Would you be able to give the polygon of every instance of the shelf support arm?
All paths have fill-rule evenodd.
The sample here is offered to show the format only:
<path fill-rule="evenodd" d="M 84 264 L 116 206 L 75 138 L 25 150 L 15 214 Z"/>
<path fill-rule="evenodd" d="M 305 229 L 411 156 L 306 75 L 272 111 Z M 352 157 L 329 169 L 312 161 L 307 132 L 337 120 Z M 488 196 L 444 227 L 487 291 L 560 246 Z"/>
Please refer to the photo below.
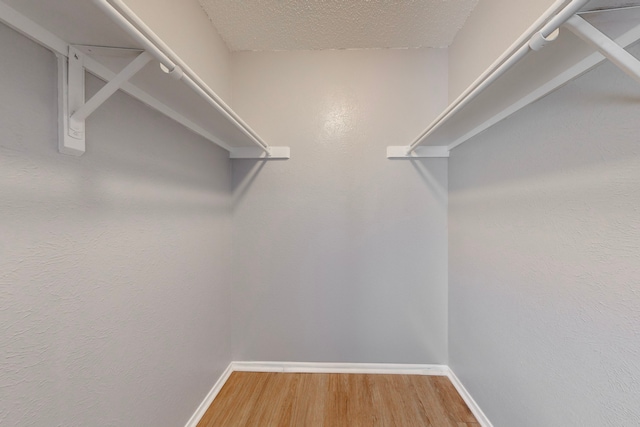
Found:
<path fill-rule="evenodd" d="M 86 151 L 85 136 L 85 120 L 99 107 L 154 58 L 146 51 L 140 54 L 121 71 L 102 87 L 92 98 L 85 102 L 85 71 L 84 64 L 85 54 L 76 47 L 69 45 L 68 59 L 62 55 L 58 55 L 59 83 L 59 151 L 63 154 L 81 156 Z"/>
<path fill-rule="evenodd" d="M 70 118 L 72 122 L 77 121 L 84 121 L 100 106 L 117 91 L 139 71 L 150 62 L 153 58 L 150 54 L 145 51 L 139 55 L 111 80 L 104 86 L 89 100 L 72 114 Z"/>
<path fill-rule="evenodd" d="M 640 61 L 618 44 L 578 15 L 575 15 L 564 24 L 568 29 L 577 36 L 586 42 L 594 46 L 599 52 L 632 78 L 640 83 Z"/>

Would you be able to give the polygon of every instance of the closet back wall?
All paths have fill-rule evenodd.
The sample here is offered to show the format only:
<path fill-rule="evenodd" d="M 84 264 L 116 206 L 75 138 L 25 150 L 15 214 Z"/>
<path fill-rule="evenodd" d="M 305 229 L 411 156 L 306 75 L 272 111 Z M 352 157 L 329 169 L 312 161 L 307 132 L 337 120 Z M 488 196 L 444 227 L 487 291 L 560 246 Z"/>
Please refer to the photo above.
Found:
<path fill-rule="evenodd" d="M 234 284 L 239 298 L 236 305 L 242 322 L 235 359 L 354 362 L 447 363 L 447 217 L 447 160 L 392 161 L 385 158 L 385 146 L 408 144 L 447 104 L 447 50 L 414 50 L 361 50 L 233 53 L 232 60 L 234 107 L 270 144 L 291 146 L 292 159 L 281 162 L 234 161 Z"/>
<path fill-rule="evenodd" d="M 57 73 L 55 55 L 0 24 L 0 82 L 0 424 L 8 426 L 181 426 L 187 421 L 232 358 L 229 349 L 229 325 L 234 323 L 234 311 L 230 308 L 231 170 L 227 153 L 120 92 L 106 102 L 87 121 L 87 153 L 78 159 L 57 153 Z M 88 78 L 89 95 L 101 85 L 95 78 Z"/>

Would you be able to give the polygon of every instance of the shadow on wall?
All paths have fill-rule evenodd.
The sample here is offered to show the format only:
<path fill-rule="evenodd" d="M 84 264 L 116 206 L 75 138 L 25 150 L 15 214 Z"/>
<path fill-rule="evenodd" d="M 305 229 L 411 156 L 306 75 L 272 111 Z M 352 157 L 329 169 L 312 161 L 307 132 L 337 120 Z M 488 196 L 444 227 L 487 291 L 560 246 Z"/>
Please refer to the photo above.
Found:
<path fill-rule="evenodd" d="M 292 161 L 287 159 L 260 160 L 244 159 L 234 159 L 232 162 L 232 172 L 233 178 L 232 182 L 233 202 L 233 209 L 242 201 L 265 166 L 270 163 Z"/>
<path fill-rule="evenodd" d="M 505 219 L 507 206 L 509 220 L 503 224 L 514 233 L 527 232 L 527 250 L 522 249 L 525 241 L 513 242 L 514 246 L 508 252 L 515 253 L 526 252 L 525 260 L 536 258 L 570 271 L 580 277 L 584 272 L 579 261 L 581 253 L 592 251 L 594 256 L 600 252 L 594 238 L 589 247 L 571 251 L 562 250 L 572 246 L 581 234 L 583 227 L 603 239 L 610 240 L 610 249 L 614 248 L 620 242 L 628 242 L 630 249 L 637 245 L 628 239 L 639 225 L 634 219 L 633 194 L 639 194 L 638 171 L 640 167 L 640 152 L 636 152 L 632 157 L 558 171 L 544 175 L 517 179 L 506 179 L 502 182 L 493 182 L 489 185 L 453 190 L 450 195 L 450 205 L 475 214 L 466 216 L 467 225 L 476 228 L 474 235 L 483 234 L 485 241 L 491 241 L 491 233 L 495 233 L 499 223 L 487 222 L 489 218 Z M 549 242 L 555 242 L 560 236 L 572 232 L 576 235 L 554 249 L 549 249 Z M 608 265 L 628 266 L 631 258 L 611 258 Z M 476 261 L 482 262 L 485 251 L 477 250 Z M 492 260 L 486 258 L 487 265 L 491 265 Z M 517 264 L 510 267 L 517 270 Z"/>
<path fill-rule="evenodd" d="M 427 185 L 428 189 L 434 194 L 439 203 L 443 206 L 447 206 L 448 198 L 447 189 L 442 187 L 442 186 L 429 170 L 425 160 L 410 159 L 412 165 L 421 177 L 423 182 Z"/>
<path fill-rule="evenodd" d="M 287 161 L 283 159 L 264 161 L 266 160 L 241 160 L 237 159 L 232 161 L 232 173 L 234 177 L 232 181 L 233 203 L 233 210 L 241 202 L 257 177 L 268 162 L 277 161 Z"/>
<path fill-rule="evenodd" d="M 139 118 L 133 117 L 124 109 L 109 108 L 109 101 L 87 121 L 87 154 L 77 158 L 58 154 L 56 133 L 47 131 L 49 143 L 45 148 L 35 140 L 21 137 L 23 132 L 17 129 L 11 141 L 5 139 L 0 147 L 2 170 L 9 176 L 19 177 L 3 190 L 4 203 L 14 206 L 46 206 L 62 214 L 75 206 L 90 211 L 92 215 L 106 215 L 113 211 L 168 213 L 178 212 L 200 214 L 204 212 L 211 214 L 229 212 L 229 183 L 219 179 L 219 172 L 211 168 L 227 167 L 226 152 L 221 156 L 223 150 L 208 146 L 209 142 L 183 139 L 184 131 L 178 126 L 166 126 L 150 127 L 144 130 L 144 142 L 136 131 Z M 88 97 L 104 84 L 88 75 Z M 165 123 L 166 119 L 155 112 L 148 111 L 148 120 Z M 153 144 L 154 140 L 166 140 L 170 143 Z"/>
<path fill-rule="evenodd" d="M 630 78 L 623 74 L 612 65 L 605 62 L 591 72 L 605 72 L 610 75 L 605 84 L 590 85 L 585 77 L 578 79 L 562 88 L 562 95 L 554 92 L 496 125 L 461 146 L 465 156 L 475 156 L 483 160 L 483 141 L 490 135 L 508 133 L 511 139 L 501 141 L 498 150 L 494 154 L 495 160 L 502 159 L 509 166 L 485 170 L 482 162 L 467 162 L 468 173 L 482 178 L 476 184 L 489 185 L 503 181 L 523 180 L 537 176 L 543 176 L 556 173 L 559 167 L 565 170 L 586 168 L 593 164 L 597 168 L 605 158 L 608 162 L 627 159 L 629 154 L 619 146 L 596 147 L 599 152 L 594 154 L 594 147 L 585 147 L 582 141 L 609 140 L 612 134 L 618 135 L 619 140 L 628 143 L 637 141 L 637 121 L 635 117 L 625 122 L 615 115 L 619 112 L 637 107 L 640 103 L 640 84 L 629 85 Z M 548 105 L 553 104 L 553 108 L 537 108 L 542 103 Z M 535 110 L 536 120 L 531 119 L 531 110 Z M 640 54 L 639 46 L 631 53 Z M 457 174 L 463 171 L 452 171 Z"/>
<path fill-rule="evenodd" d="M 620 242 L 625 242 L 635 234 L 634 205 L 631 201 L 638 193 L 638 171 L 640 167 L 640 149 L 636 108 L 640 99 L 640 86 L 629 86 L 629 78 L 607 63 L 592 72 L 607 75 L 596 85 L 586 76 L 547 96 L 453 151 L 450 166 L 451 187 L 449 193 L 451 212 L 473 212 L 465 217 L 466 232 L 483 236 L 478 241 L 495 241 L 494 235 L 508 230 L 510 234 L 527 236 L 525 240 L 509 240 L 510 247 L 504 249 L 504 256 L 522 253 L 521 263 L 513 262 L 507 267 L 517 277 L 518 270 L 527 271 L 527 260 L 536 259 L 551 268 L 576 277 L 585 276 L 583 257 L 598 257 L 603 253 L 597 242 L 606 240 L 610 251 L 620 249 Z M 473 259 L 491 266 L 493 261 L 486 250 L 478 246 Z M 610 257 L 609 264 L 629 269 L 629 257 Z M 582 246 L 576 244 L 589 234 L 595 236 Z M 555 287 L 558 281 L 544 282 Z M 629 249 L 638 246 L 630 242 Z M 551 242 L 556 242 L 553 248 L 548 247 Z M 492 155 L 486 153 L 489 145 Z"/>

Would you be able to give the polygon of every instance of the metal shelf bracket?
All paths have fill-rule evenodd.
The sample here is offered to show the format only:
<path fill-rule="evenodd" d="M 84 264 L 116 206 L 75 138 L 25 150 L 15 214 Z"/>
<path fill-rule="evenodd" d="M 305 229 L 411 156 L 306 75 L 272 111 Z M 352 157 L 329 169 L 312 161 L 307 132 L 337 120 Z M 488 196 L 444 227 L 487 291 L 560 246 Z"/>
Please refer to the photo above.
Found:
<path fill-rule="evenodd" d="M 60 153 L 75 156 L 81 156 L 86 151 L 85 136 L 85 121 L 91 114 L 117 91 L 130 79 L 153 59 L 152 55 L 143 51 L 119 73 L 96 93 L 91 99 L 85 102 L 85 69 L 84 65 L 85 55 L 80 46 L 69 46 L 68 60 L 64 55 L 58 55 L 58 83 L 59 149 Z M 122 49 L 130 53 L 131 49 Z"/>
<path fill-rule="evenodd" d="M 290 147 L 270 146 L 268 153 L 258 147 L 241 147 L 235 148 L 230 151 L 230 159 L 251 159 L 274 160 L 290 159 Z"/>

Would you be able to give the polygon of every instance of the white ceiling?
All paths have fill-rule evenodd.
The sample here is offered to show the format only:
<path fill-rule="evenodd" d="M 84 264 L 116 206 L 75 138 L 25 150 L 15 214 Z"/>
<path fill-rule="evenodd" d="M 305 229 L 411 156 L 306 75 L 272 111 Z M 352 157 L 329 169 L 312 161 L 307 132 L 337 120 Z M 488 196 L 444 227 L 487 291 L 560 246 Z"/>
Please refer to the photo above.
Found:
<path fill-rule="evenodd" d="M 321 49 L 436 47 L 447 47 L 479 0 L 241 0 L 199 0 L 231 51 L 256 50 L 298 50 Z"/>

